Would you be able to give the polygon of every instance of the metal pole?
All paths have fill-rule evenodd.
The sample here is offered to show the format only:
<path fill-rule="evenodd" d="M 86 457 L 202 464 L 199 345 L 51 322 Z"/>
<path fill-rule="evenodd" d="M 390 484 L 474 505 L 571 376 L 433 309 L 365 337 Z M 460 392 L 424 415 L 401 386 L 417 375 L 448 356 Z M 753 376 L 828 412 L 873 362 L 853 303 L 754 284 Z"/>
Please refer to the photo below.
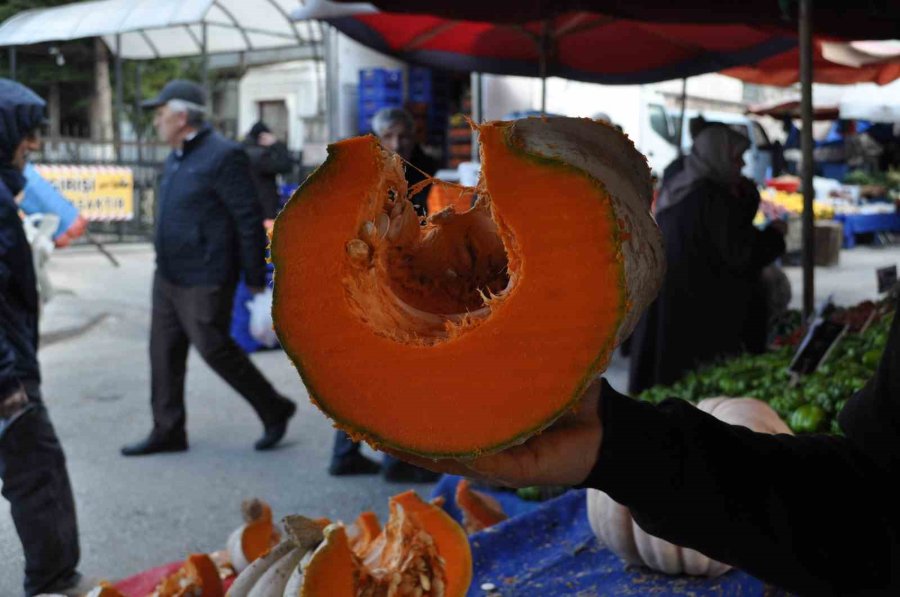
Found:
<path fill-rule="evenodd" d="M 484 120 L 482 74 L 479 72 L 473 72 L 470 78 L 472 121 L 479 125 Z M 478 162 L 480 158 L 478 142 L 479 142 L 477 129 L 472 129 L 471 136 L 471 161 Z"/>
<path fill-rule="evenodd" d="M 812 52 L 812 0 L 800 0 L 799 23 L 802 128 L 801 133 L 803 206 L 802 222 L 803 314 L 806 319 L 814 312 L 815 295 L 814 288 L 814 221 L 813 204 L 814 198 L 813 175 L 814 170 L 812 125 L 813 121 L 812 86 L 813 71 Z"/>
<path fill-rule="evenodd" d="M 123 158 L 122 153 L 122 132 L 123 110 L 123 73 L 121 53 L 122 48 L 121 43 L 121 34 L 116 34 L 115 39 L 116 46 L 115 67 L 115 112 L 114 135 L 114 142 L 117 160 L 121 162 Z"/>
<path fill-rule="evenodd" d="M 9 46 L 9 65 L 10 79 L 16 82 L 17 78 L 17 52 L 15 46 Z"/>
<path fill-rule="evenodd" d="M 543 20 L 541 27 L 541 34 L 539 42 L 539 75 L 541 79 L 541 114 L 546 115 L 546 96 L 547 72 L 549 29 L 549 21 Z"/>
<path fill-rule="evenodd" d="M 143 159 L 142 142 L 142 133 L 140 123 L 142 112 L 141 104 L 142 72 L 143 62 L 137 61 L 135 64 L 135 78 L 134 82 L 135 86 L 134 109 L 135 118 L 134 119 L 134 125 L 136 142 L 137 162 L 139 167 L 142 163 Z"/>
<path fill-rule="evenodd" d="M 685 125 L 686 110 L 687 92 L 687 77 L 684 77 L 682 82 L 681 105 L 679 125 L 677 131 L 676 143 L 679 156 L 683 155 L 683 146 L 682 142 Z"/>
<path fill-rule="evenodd" d="M 339 47 L 338 33 L 332 26 L 324 26 L 324 37 L 326 115 L 328 130 L 328 142 L 336 142 L 340 136 L 340 108 L 339 104 L 340 74 L 338 57 Z"/>
<path fill-rule="evenodd" d="M 201 58 L 202 62 L 201 67 L 201 83 L 205 91 L 208 108 L 211 112 L 212 104 L 212 100 L 209 87 L 208 66 L 208 50 L 207 25 L 204 21 L 201 25 Z"/>

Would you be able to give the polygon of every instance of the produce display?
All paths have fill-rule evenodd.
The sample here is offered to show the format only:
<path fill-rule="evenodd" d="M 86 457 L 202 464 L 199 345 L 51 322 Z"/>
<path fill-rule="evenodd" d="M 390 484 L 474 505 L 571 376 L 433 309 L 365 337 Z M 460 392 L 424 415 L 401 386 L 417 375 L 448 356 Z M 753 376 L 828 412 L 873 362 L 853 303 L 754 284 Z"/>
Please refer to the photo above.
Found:
<path fill-rule="evenodd" d="M 472 560 L 468 540 L 462 528 L 439 507 L 422 501 L 412 490 L 390 498 L 390 519 L 382 529 L 372 513 L 363 514 L 354 525 L 311 520 L 300 516 L 288 516 L 284 522 L 288 538 L 248 566 L 235 580 L 228 592 L 228 597 L 381 597 L 464 596 L 472 578 Z"/>
<path fill-rule="evenodd" d="M 760 193 L 761 199 L 760 210 L 768 219 L 777 219 L 788 214 L 803 214 L 803 194 L 795 192 L 788 192 L 769 188 L 764 190 Z M 814 218 L 819 219 L 833 219 L 836 212 L 834 206 L 827 202 L 820 200 L 815 200 L 813 204 Z"/>
<path fill-rule="evenodd" d="M 678 397 L 694 402 L 713 395 L 754 397 L 769 404 L 795 433 L 820 432 L 840 433 L 836 417 L 848 399 L 874 375 L 887 341 L 893 315 L 889 303 L 866 302 L 852 308 L 836 310 L 827 317 L 848 324 L 848 332 L 838 342 L 823 364 L 813 373 L 792 381 L 788 368 L 805 333 L 796 314 L 791 320 L 798 325 L 776 340 L 774 350 L 760 355 L 746 355 L 689 373 L 673 385 L 652 387 L 639 396 L 643 400 L 658 402 L 670 397 Z"/>
<path fill-rule="evenodd" d="M 188 556 L 183 566 L 174 573 L 163 580 L 154 592 L 149 597 L 221 597 L 225 594 L 219 569 L 210 556 L 206 554 L 199 553 Z"/>
<path fill-rule="evenodd" d="M 242 504 L 242 512 L 245 522 L 230 535 L 226 543 L 226 548 L 230 562 L 236 572 L 240 573 L 252 562 L 280 542 L 280 535 L 272 519 L 272 512 L 270 506 L 261 500 L 253 499 Z"/>
<path fill-rule="evenodd" d="M 627 337 L 658 289 L 664 268 L 661 236 L 649 212 L 652 194 L 648 165 L 625 135 L 605 124 L 588 119 L 538 118 L 479 125 L 483 173 L 475 207 L 462 213 L 447 209 L 422 222 L 411 208 L 401 158 L 384 150 L 373 135 L 331 144 L 327 161 L 298 189 L 275 223 L 270 252 L 275 266 L 273 318 L 280 341 L 297 368 L 315 404 L 354 438 L 418 455 L 463 457 L 493 452 L 521 442 L 549 425 L 575 403 L 592 379 L 605 368 L 616 345 Z"/>
<path fill-rule="evenodd" d="M 628 563 L 645 566 L 664 573 L 716 577 L 730 570 L 731 566 L 712 559 L 692 549 L 678 546 L 645 532 L 633 519 L 630 510 L 599 490 L 587 489 L 588 522 L 598 539 Z M 696 406 L 728 424 L 741 425 L 762 433 L 790 433 L 788 427 L 768 405 L 758 400 L 747 398 L 724 398 L 718 397 L 701 400 Z"/>
<path fill-rule="evenodd" d="M 291 514 L 282 520 L 286 538 L 273 543 L 280 535 L 271 523 L 271 508 L 260 500 L 249 500 L 242 505 L 245 522 L 229 535 L 226 549 L 208 554 L 190 554 L 184 563 L 159 580 L 153 590 L 144 597 L 459 597 L 466 595 L 472 578 L 472 555 L 466 532 L 441 507 L 441 501 L 425 502 L 412 490 L 391 497 L 389 501 L 390 516 L 383 528 L 373 512 L 363 512 L 352 525 Z M 89 597 L 124 597 L 111 583 L 104 582 L 88 593 Z M 258 550 L 264 542 L 268 547 Z"/>

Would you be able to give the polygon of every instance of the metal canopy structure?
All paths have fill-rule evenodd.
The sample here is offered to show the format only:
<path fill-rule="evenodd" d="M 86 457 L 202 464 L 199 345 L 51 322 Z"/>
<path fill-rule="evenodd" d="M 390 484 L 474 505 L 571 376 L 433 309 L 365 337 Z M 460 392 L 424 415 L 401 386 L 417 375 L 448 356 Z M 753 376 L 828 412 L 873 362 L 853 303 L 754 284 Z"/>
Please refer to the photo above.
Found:
<path fill-rule="evenodd" d="M 97 37 L 102 37 L 110 49 L 120 58 L 136 60 L 270 49 L 318 42 L 320 37 L 317 29 L 290 21 L 289 13 L 302 5 L 299 0 L 96 0 L 49 8 L 24 11 L 0 24 L 0 46 L 12 46 Z"/>

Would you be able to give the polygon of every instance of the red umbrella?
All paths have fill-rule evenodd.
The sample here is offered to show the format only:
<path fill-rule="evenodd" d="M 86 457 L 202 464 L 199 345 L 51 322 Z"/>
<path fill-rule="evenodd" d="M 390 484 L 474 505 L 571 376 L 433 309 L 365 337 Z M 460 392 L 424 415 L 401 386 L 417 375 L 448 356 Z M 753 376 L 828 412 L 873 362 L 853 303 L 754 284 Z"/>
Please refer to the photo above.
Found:
<path fill-rule="evenodd" d="M 382 11 L 401 13 L 428 14 L 447 18 L 504 23 L 522 23 L 556 17 L 566 13 L 583 11 L 603 14 L 624 19 L 662 23 L 701 23 L 708 24 L 741 23 L 752 26 L 780 28 L 793 34 L 797 31 L 797 2 L 793 0 L 731 0 L 674 2 L 670 0 L 520 0 L 514 2 L 503 2 L 478 0 L 371 0 Z M 813 30 L 818 34 L 848 39 L 895 39 L 900 28 L 900 0 L 882 0 L 878 2 L 817 2 L 812 15 Z M 353 3 L 359 0 L 337 0 L 341 4 Z"/>
<path fill-rule="evenodd" d="M 369 47 L 411 62 L 439 68 L 527 76 L 557 76 L 575 80 L 616 84 L 638 84 L 685 77 L 756 62 L 795 47 L 796 39 L 780 30 L 736 24 L 710 26 L 691 24 L 649 23 L 584 12 L 570 12 L 547 19 L 520 24 L 499 24 L 487 22 L 458 20 L 431 16 L 378 12 L 326 19 L 338 30 Z"/>
<path fill-rule="evenodd" d="M 850 84 L 868 82 L 884 85 L 900 77 L 900 61 L 895 60 L 878 63 L 865 64 L 858 67 L 840 65 L 825 59 L 822 52 L 822 42 L 814 42 L 813 71 L 815 81 L 819 83 L 840 84 Z M 761 60 L 755 64 L 736 67 L 725 70 L 722 73 L 751 83 L 781 86 L 789 86 L 799 81 L 799 50 L 795 48 L 783 53 Z"/>

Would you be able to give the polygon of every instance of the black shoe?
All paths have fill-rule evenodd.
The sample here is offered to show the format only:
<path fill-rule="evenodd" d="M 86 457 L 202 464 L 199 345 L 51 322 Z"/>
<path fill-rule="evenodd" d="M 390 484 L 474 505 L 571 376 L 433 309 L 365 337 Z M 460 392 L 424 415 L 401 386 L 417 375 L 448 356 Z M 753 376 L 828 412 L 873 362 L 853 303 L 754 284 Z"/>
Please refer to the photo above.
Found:
<path fill-rule="evenodd" d="M 269 450 L 275 447 L 285 435 L 289 420 L 296 413 L 296 404 L 285 398 L 282 414 L 278 417 L 277 422 L 266 424 L 264 428 L 264 435 L 254 444 L 254 448 L 259 451 Z"/>
<path fill-rule="evenodd" d="M 380 472 L 381 468 L 380 464 L 364 456 L 358 454 L 353 456 L 347 457 L 337 462 L 332 462 L 329 467 L 328 471 L 330 475 L 335 476 L 368 475 L 376 474 Z"/>
<path fill-rule="evenodd" d="M 186 437 L 164 438 L 155 435 L 151 433 L 148 438 L 142 441 L 124 446 L 120 449 L 123 456 L 139 456 L 165 452 L 180 452 L 188 450 L 188 445 Z"/>
<path fill-rule="evenodd" d="M 385 468 L 383 472 L 385 480 L 389 482 L 410 483 L 431 483 L 435 482 L 440 478 L 441 474 L 406 463 L 400 462 Z"/>

